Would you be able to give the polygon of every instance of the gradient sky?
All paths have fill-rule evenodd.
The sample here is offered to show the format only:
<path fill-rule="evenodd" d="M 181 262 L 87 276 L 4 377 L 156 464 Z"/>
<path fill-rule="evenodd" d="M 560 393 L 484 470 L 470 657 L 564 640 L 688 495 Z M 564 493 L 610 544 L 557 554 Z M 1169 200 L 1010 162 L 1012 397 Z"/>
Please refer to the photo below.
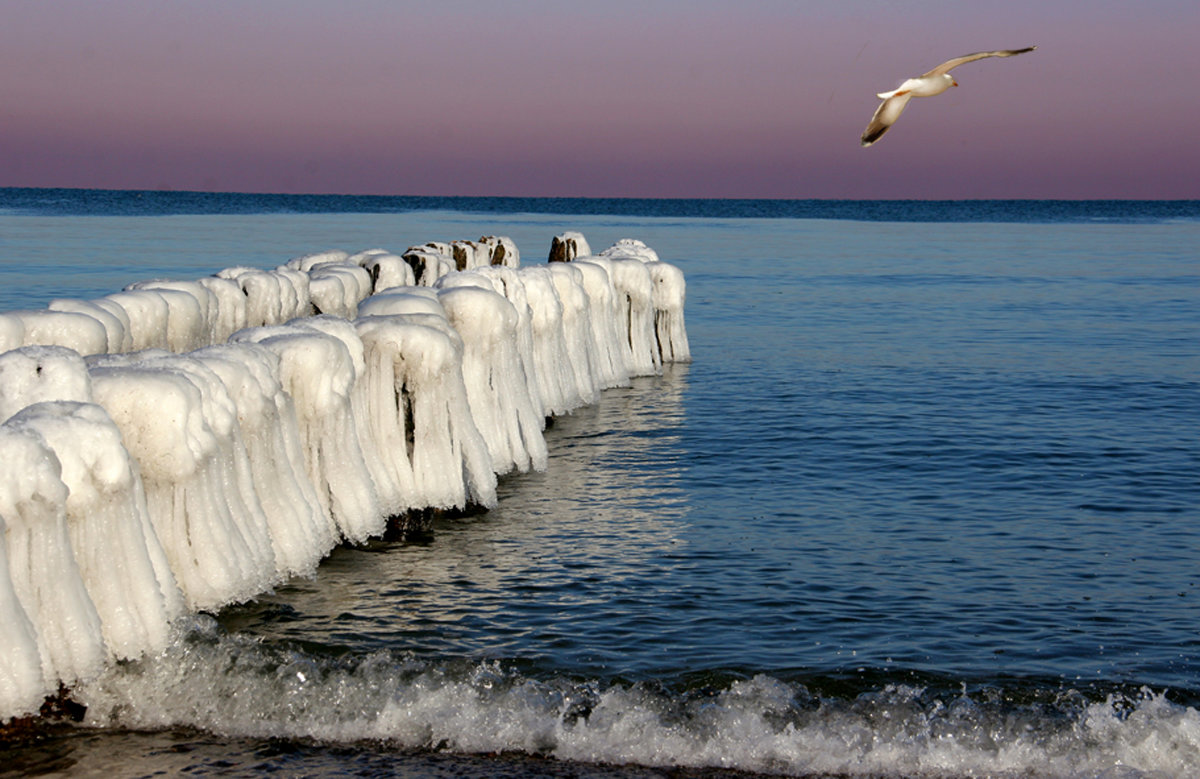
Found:
<path fill-rule="evenodd" d="M 379 194 L 637 197 L 907 198 L 1200 198 L 1199 4 L 1193 0 L 836 0 L 595 0 L 337 0 L 0 0 L 0 186 Z M 934 99 L 915 100 L 888 135 L 866 150 L 857 143 L 882 91 L 949 58 L 977 50 L 1029 46 L 1039 50 L 1017 58 L 974 62 L 954 72 L 962 86 Z"/>

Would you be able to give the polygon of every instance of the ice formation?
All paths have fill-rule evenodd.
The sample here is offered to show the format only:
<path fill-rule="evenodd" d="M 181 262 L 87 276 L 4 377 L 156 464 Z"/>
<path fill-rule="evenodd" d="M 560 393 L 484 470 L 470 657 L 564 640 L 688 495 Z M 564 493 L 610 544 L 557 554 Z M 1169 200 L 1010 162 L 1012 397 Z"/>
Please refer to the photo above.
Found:
<path fill-rule="evenodd" d="M 196 358 L 161 353 L 143 357 L 109 356 L 90 365 L 95 400 L 107 410 L 120 430 L 125 446 L 140 465 L 151 520 L 167 554 L 174 574 L 191 609 L 213 609 L 254 596 L 277 581 L 276 566 L 263 510 L 249 481 L 247 457 L 237 428 L 234 404 L 216 374 Z"/>
<path fill-rule="evenodd" d="M 8 313 L 0 313 L 0 352 L 20 347 L 24 344 L 25 330 L 23 322 L 19 317 Z"/>
<path fill-rule="evenodd" d="M 293 399 L 309 478 L 315 487 L 323 512 L 333 520 L 341 536 L 359 543 L 383 531 L 385 522 L 376 488 L 365 463 L 351 406 L 351 392 L 356 379 L 352 355 L 344 342 L 337 337 L 304 325 L 282 325 L 248 329 L 234 335 L 234 341 L 261 344 L 275 352 L 280 360 L 280 380 L 283 388 Z"/>
<path fill-rule="evenodd" d="M 416 277 L 412 267 L 400 256 L 380 249 L 363 252 L 350 258 L 349 261 L 357 262 L 370 276 L 373 291 L 376 293 L 396 287 L 412 286 L 416 284 Z"/>
<path fill-rule="evenodd" d="M 379 314 L 359 318 L 357 325 L 367 355 L 369 388 L 367 394 L 378 448 L 400 488 L 398 495 L 402 507 L 464 508 L 470 503 L 488 506 L 496 504 L 495 474 L 491 469 L 492 458 L 469 410 L 462 372 L 462 343 L 442 316 L 419 314 Z"/>
<path fill-rule="evenodd" d="M 353 254 L 337 249 L 298 257 L 272 269 L 229 267 L 199 281 L 148 280 L 95 300 L 54 299 L 46 310 L 0 314 L 0 501 L 0 720 L 32 712 L 56 685 L 88 677 L 113 658 L 136 658 L 164 647 L 172 620 L 188 610 L 211 610 L 252 597 L 292 575 L 311 575 L 337 542 L 361 543 L 384 532 L 388 519 L 415 510 L 495 505 L 498 474 L 546 468 L 545 418 L 597 401 L 599 391 L 660 370 L 663 362 L 687 360 L 683 274 L 639 241 L 622 241 L 595 257 L 582 234 L 570 232 L 554 238 L 558 263 L 521 268 L 518 247 L 507 237 L 420 244 L 398 254 L 376 248 Z"/>
<path fill-rule="evenodd" d="M 109 305 L 118 307 L 123 312 L 128 324 L 129 348 L 122 351 L 136 351 L 153 348 L 168 349 L 168 323 L 169 307 L 167 302 L 158 292 L 151 290 L 128 290 L 108 295 L 103 299 Z"/>
<path fill-rule="evenodd" d="M 472 413 L 491 454 L 493 471 L 501 475 L 512 470 L 526 471 L 546 468 L 547 452 L 542 432 L 543 420 L 540 408 L 535 407 L 516 346 L 517 313 L 512 304 L 503 296 L 489 288 L 466 285 L 445 287 L 439 294 L 439 301 L 445 309 L 450 323 L 463 338 L 464 346 L 462 365 L 466 394 Z"/>
<path fill-rule="evenodd" d="M 98 672 L 104 662 L 106 653 L 101 633 L 100 618 L 84 584 L 72 552 L 66 514 L 67 487 L 63 482 L 58 458 L 35 432 L 0 424 L 0 460 L 8 465 L 0 476 L 0 519 L 3 523 L 10 581 L 17 600 L 33 627 L 40 658 L 40 682 L 61 680 L 67 684 Z M 7 643 L 13 640 L 6 624 L 3 639 Z M 20 652 L 21 635 L 16 636 L 16 650 Z M 0 657 L 13 651 L 6 645 Z"/>
<path fill-rule="evenodd" d="M 51 310 L 12 311 L 9 315 L 18 318 L 23 326 L 25 345 L 56 345 L 72 349 L 82 355 L 101 354 L 108 352 L 108 332 L 102 323 L 90 316 L 81 313 Z"/>
<path fill-rule="evenodd" d="M 61 465 L 61 479 L 68 491 L 65 506 L 71 546 L 82 579 L 100 618 L 102 635 L 109 652 L 117 658 L 135 659 L 148 650 L 159 651 L 167 644 L 170 621 L 183 612 L 183 601 L 169 567 L 167 557 L 152 526 L 139 477 L 121 440 L 121 433 L 103 408 L 91 403 L 65 402 L 42 402 L 31 405 L 10 419 L 5 426 L 37 435 L 55 455 Z"/>
<path fill-rule="evenodd" d="M 0 422 L 6 420 L 28 405 L 44 401 L 64 400 L 86 402 L 92 399 L 91 382 L 84 359 L 76 351 L 60 346 L 31 346 L 0 353 Z"/>
<path fill-rule="evenodd" d="M 581 233 L 574 231 L 567 231 L 552 238 L 549 262 L 569 262 L 579 258 L 588 257 L 591 253 L 590 247 L 586 239 Z"/>
<path fill-rule="evenodd" d="M 192 354 L 221 378 L 235 403 L 252 473 L 252 481 L 259 496 L 268 522 L 278 571 L 286 575 L 309 575 L 338 540 L 337 527 L 324 513 L 312 481 L 308 476 L 294 403 L 281 384 L 279 356 L 269 348 L 254 343 L 229 343 L 205 348 Z"/>
<path fill-rule="evenodd" d="M 132 348 L 132 339 L 129 331 L 130 323 L 128 316 L 123 309 L 114 304 L 106 307 L 95 302 L 70 299 L 54 299 L 46 307 L 52 311 L 60 311 L 86 315 L 100 322 L 106 332 L 107 352 L 126 352 Z"/>

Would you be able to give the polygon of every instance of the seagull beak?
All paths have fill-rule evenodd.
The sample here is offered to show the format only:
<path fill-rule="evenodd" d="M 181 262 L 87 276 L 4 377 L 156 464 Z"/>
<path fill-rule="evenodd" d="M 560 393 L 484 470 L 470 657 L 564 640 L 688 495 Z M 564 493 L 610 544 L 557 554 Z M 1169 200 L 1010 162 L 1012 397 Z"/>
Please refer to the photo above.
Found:
<path fill-rule="evenodd" d="M 959 86 L 958 82 L 956 80 L 952 80 L 952 86 L 955 87 Z"/>

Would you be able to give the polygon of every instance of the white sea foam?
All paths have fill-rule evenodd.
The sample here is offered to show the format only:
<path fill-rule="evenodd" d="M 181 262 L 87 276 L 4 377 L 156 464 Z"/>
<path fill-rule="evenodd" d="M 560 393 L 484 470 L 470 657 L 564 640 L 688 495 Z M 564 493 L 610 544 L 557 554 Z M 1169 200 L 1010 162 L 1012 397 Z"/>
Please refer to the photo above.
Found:
<path fill-rule="evenodd" d="M 1124 778 L 1188 776 L 1200 758 L 1200 712 L 1151 691 L 1090 701 L 1069 690 L 1043 702 L 1013 704 L 986 693 L 934 693 L 919 687 L 889 685 L 841 699 L 813 694 L 802 685 L 760 675 L 689 692 L 658 685 L 529 678 L 495 663 L 440 665 L 384 652 L 336 662 L 220 634 L 210 622 L 201 621 L 191 638 L 178 642 L 166 653 L 126 668 L 116 668 L 79 688 L 90 725 L 138 728 L 194 727 L 228 735 L 261 738 L 308 738 L 335 743 L 379 741 L 401 748 L 485 754 L 517 752 L 592 763 L 725 769 L 800 776 L 907 777 L 1016 776 Z"/>

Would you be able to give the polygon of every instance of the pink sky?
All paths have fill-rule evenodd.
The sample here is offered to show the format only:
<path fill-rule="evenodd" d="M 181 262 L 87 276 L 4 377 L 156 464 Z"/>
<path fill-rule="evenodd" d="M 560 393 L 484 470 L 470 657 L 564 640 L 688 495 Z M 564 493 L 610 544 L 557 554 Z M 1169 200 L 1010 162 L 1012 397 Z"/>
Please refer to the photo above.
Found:
<path fill-rule="evenodd" d="M 795 0 L 438 0 L 434 2 L 277 0 L 182 2 L 154 0 L 0 0 L 0 186 L 133 188 L 319 193 L 635 197 L 904 198 L 1200 198 L 1200 100 L 1193 89 L 1200 72 L 1200 2 L 1179 0 L 1003 0 L 840 0 L 836 3 Z M 1018 58 L 971 63 L 954 72 L 962 86 L 939 97 L 915 101 L 888 135 L 867 150 L 857 143 L 882 91 L 960 53 L 1030 45 L 1040 49 Z"/>

